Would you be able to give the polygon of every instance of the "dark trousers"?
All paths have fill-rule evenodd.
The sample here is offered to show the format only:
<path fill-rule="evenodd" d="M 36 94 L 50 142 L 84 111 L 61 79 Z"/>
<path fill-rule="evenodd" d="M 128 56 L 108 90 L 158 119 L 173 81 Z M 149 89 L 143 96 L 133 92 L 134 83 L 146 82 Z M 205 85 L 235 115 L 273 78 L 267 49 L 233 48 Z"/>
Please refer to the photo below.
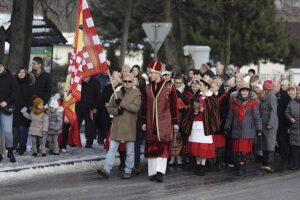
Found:
<path fill-rule="evenodd" d="M 79 128 L 79 130 L 84 119 L 85 123 L 85 129 L 86 145 L 92 145 L 94 140 L 96 136 L 96 130 L 95 119 L 95 115 L 93 119 L 90 118 L 90 113 L 88 112 L 76 112 L 78 121 Z"/>
<path fill-rule="evenodd" d="M 66 149 L 68 142 L 68 136 L 70 125 L 69 123 L 64 123 L 63 125 L 62 140 L 60 148 L 65 149 Z"/>
<path fill-rule="evenodd" d="M 290 152 L 289 137 L 286 130 L 281 130 L 283 131 L 278 131 L 277 140 L 277 141 L 279 145 L 279 151 L 281 159 L 285 161 L 288 161 Z"/>
<path fill-rule="evenodd" d="M 140 162 L 141 158 L 140 160 L 141 150 L 141 146 L 143 142 L 143 141 L 142 139 L 138 139 L 135 143 L 135 161 L 134 165 L 135 167 L 139 167 L 140 163 Z"/>
<path fill-rule="evenodd" d="M 263 151 L 263 159 L 264 157 L 263 164 L 266 165 L 272 165 L 274 161 L 274 153 L 276 152 L 272 151 Z"/>
<path fill-rule="evenodd" d="M 27 145 L 28 131 L 29 130 L 28 127 L 22 126 L 18 126 L 20 127 L 17 127 L 18 136 L 19 144 L 20 145 L 26 146 Z"/>
<path fill-rule="evenodd" d="M 300 147 L 298 146 L 291 146 L 292 152 L 292 167 L 299 168 L 299 163 L 300 151 Z"/>

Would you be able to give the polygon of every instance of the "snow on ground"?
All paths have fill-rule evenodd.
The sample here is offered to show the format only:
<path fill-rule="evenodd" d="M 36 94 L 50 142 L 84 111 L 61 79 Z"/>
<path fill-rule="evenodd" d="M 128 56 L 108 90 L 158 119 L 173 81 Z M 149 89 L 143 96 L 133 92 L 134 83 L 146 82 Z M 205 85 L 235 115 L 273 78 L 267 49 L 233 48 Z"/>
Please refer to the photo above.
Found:
<path fill-rule="evenodd" d="M 54 166 L 50 167 L 32 169 L 28 169 L 17 172 L 0 172 L 0 184 L 10 184 L 28 180 L 39 179 L 45 178 L 51 176 L 56 176 L 66 174 L 68 173 L 83 172 L 91 170 L 95 170 L 95 175 L 97 170 L 102 163 L 102 161 L 92 162 L 85 161 L 87 162 L 76 163 L 69 165 Z"/>
<path fill-rule="evenodd" d="M 74 148 L 70 147 L 67 149 L 67 153 L 61 153 L 57 156 L 53 155 L 49 155 L 47 149 L 47 157 L 42 157 L 40 153 L 37 157 L 33 157 L 31 156 L 32 152 L 31 153 L 30 148 L 27 148 L 27 152 L 25 152 L 25 154 L 21 156 L 16 154 L 16 158 L 17 162 L 15 163 L 10 163 L 9 159 L 4 154 L 3 156 L 3 160 L 0 164 L 0 172 L 13 170 L 17 171 L 21 169 L 32 168 L 32 167 L 43 166 L 58 164 L 63 163 L 80 161 L 89 160 L 99 159 L 104 157 L 105 155 L 105 150 L 103 149 L 103 145 L 98 145 L 95 139 L 94 143 L 93 148 L 84 148 L 84 144 L 82 148 Z M 85 140 L 83 134 L 81 134 L 81 139 L 83 144 Z"/>

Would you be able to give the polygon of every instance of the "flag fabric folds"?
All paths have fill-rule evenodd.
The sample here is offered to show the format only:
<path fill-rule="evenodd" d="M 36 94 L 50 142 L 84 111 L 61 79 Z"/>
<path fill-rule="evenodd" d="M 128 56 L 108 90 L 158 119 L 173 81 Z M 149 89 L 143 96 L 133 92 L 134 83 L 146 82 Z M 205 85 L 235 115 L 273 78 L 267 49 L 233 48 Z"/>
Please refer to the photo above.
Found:
<path fill-rule="evenodd" d="M 66 78 L 66 82 L 64 98 L 64 103 L 65 115 L 70 123 L 71 127 L 69 131 L 69 138 L 68 143 L 77 146 L 81 146 L 80 135 L 75 108 L 75 103 L 81 100 L 81 94 L 82 80 L 91 76 L 107 72 L 108 68 L 106 61 L 106 57 L 99 39 L 91 14 L 88 4 L 86 0 L 79 0 L 76 24 L 75 32 L 75 36 L 73 44 L 73 51 L 69 67 L 68 68 L 68 74 Z"/>

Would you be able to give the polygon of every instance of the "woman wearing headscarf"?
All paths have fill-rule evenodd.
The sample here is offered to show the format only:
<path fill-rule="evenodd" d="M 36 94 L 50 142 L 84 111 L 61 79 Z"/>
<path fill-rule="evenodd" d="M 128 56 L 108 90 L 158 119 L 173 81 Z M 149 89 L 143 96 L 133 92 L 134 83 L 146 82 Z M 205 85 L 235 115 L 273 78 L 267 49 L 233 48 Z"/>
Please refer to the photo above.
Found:
<path fill-rule="evenodd" d="M 259 112 L 259 105 L 257 99 L 250 92 L 250 88 L 249 83 L 243 82 L 240 87 L 237 96 L 233 98 L 230 104 L 230 109 L 227 118 L 225 126 L 225 133 L 229 134 L 231 128 L 232 146 L 232 150 L 234 154 L 234 158 L 237 164 L 237 170 L 236 175 L 240 176 L 246 174 L 246 166 L 250 159 L 253 151 L 253 140 L 256 134 L 261 132 L 262 128 L 262 124 Z"/>
<path fill-rule="evenodd" d="M 272 167 L 272 165 L 274 160 L 274 156 L 276 141 L 276 135 L 278 127 L 277 104 L 277 99 L 273 91 L 273 81 L 271 80 L 266 80 L 263 85 L 264 94 L 263 95 L 260 101 L 260 113 L 262 121 L 262 130 L 263 134 L 262 135 L 262 142 L 263 158 L 264 156 L 263 163 L 261 169 L 271 172 L 275 171 Z"/>

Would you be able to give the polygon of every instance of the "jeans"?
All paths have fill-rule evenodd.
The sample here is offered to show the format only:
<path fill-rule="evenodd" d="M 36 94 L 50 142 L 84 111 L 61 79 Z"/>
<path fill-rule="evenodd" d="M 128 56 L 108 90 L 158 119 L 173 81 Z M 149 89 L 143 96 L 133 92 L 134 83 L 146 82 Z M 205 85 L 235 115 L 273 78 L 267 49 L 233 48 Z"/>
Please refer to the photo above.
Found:
<path fill-rule="evenodd" d="M 28 134 L 28 127 L 22 126 L 18 126 L 17 128 L 19 143 L 21 145 L 26 146 L 27 142 Z"/>
<path fill-rule="evenodd" d="M 13 135 L 12 131 L 13 123 L 13 114 L 8 115 L 4 114 L 0 111 L 0 139 L 3 138 L 2 135 L 4 136 L 5 142 L 5 144 L 6 148 L 10 148 L 13 147 Z"/>
<path fill-rule="evenodd" d="M 110 140 L 110 145 L 109 150 L 106 156 L 104 164 L 104 168 L 109 174 L 113 166 L 115 160 L 115 156 L 118 150 L 118 149 L 120 142 L 121 141 Z M 130 174 L 134 165 L 135 154 L 134 151 L 135 142 L 125 142 L 126 144 L 126 155 L 125 168 L 125 172 Z"/>

